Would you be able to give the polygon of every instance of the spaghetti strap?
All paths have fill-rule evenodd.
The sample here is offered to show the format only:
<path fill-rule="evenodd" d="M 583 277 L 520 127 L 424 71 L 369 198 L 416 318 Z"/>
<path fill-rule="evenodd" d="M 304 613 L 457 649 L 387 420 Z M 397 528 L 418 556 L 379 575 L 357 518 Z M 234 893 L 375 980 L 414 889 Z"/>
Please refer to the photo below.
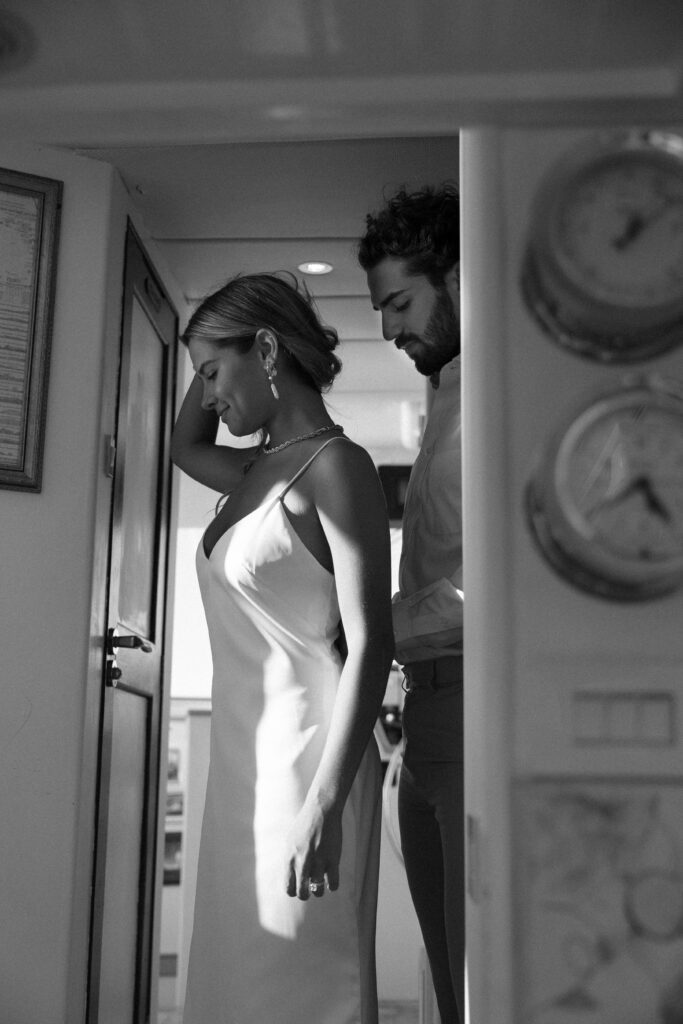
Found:
<path fill-rule="evenodd" d="M 290 489 L 304 474 L 313 462 L 326 447 L 337 440 L 341 440 L 350 441 L 345 435 L 341 434 L 326 440 L 313 454 L 296 473 L 285 486 L 278 496 L 277 500 L 282 501 Z"/>

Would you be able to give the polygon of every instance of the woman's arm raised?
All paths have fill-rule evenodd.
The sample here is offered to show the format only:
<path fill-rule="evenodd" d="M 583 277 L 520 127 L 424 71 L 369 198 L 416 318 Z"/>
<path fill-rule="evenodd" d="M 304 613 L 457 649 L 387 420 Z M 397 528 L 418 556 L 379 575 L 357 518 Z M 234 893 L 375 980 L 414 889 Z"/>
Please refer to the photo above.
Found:
<path fill-rule="evenodd" d="M 216 443 L 219 419 L 215 412 L 202 407 L 203 384 L 199 377 L 195 376 L 184 399 L 173 430 L 171 444 L 171 458 L 176 465 L 195 480 L 223 494 L 229 492 L 242 480 L 246 466 L 253 458 L 257 451 L 257 447 L 235 448 Z"/>

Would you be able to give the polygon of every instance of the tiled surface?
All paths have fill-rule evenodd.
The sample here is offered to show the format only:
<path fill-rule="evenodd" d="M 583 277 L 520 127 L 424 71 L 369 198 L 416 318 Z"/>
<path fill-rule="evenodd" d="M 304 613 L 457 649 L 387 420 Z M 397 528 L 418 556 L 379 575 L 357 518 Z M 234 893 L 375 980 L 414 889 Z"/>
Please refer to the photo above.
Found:
<path fill-rule="evenodd" d="M 379 1024 L 418 1024 L 418 1003 L 387 1001 L 380 1002 Z M 181 1024 L 180 1014 L 173 1011 L 160 1011 L 158 1017 L 157 1024 Z"/>

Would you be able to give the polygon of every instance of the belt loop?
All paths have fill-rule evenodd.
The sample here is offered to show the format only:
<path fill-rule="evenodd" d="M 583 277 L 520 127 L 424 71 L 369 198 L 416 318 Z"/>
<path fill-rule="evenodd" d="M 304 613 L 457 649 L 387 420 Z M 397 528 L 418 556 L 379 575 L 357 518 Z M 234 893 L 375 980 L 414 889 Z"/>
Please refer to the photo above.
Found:
<path fill-rule="evenodd" d="M 408 663 L 402 667 L 403 679 L 402 688 L 406 694 L 413 692 L 419 688 L 426 688 L 433 692 L 437 689 L 437 680 L 436 663 L 434 659 L 428 659 L 423 661 L 412 664 Z"/>
<path fill-rule="evenodd" d="M 429 675 L 425 682 L 431 692 L 435 692 L 437 688 L 437 681 L 436 662 L 433 658 L 429 664 Z"/>

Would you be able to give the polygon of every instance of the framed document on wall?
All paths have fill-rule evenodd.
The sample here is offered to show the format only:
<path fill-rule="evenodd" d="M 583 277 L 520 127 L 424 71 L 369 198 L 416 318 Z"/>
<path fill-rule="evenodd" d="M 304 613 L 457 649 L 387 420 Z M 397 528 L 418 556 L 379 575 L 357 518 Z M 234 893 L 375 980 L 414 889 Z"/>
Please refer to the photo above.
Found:
<path fill-rule="evenodd" d="M 41 486 L 44 433 L 62 186 L 60 181 L 0 168 L 0 487 L 40 491 Z"/>

